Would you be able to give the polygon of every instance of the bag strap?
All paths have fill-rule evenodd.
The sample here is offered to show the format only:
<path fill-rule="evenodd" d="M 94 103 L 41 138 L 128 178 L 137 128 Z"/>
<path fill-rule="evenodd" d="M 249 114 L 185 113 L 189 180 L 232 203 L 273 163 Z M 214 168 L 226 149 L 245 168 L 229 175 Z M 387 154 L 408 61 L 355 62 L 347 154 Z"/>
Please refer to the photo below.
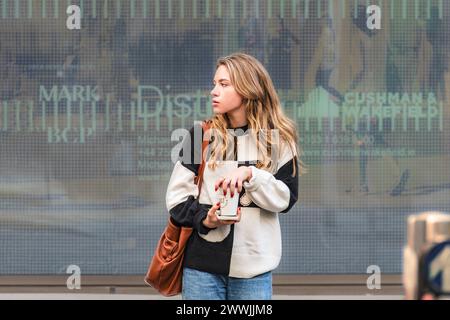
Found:
<path fill-rule="evenodd" d="M 205 170 L 205 164 L 204 152 L 207 148 L 209 144 L 209 139 L 205 140 L 204 138 L 205 134 L 209 129 L 211 125 L 210 121 L 203 121 L 202 124 L 203 134 L 202 138 L 201 159 L 201 163 L 198 171 L 198 175 L 195 177 L 195 181 L 194 182 L 198 185 L 199 195 L 200 196 L 201 187 L 202 187 L 204 168 Z"/>

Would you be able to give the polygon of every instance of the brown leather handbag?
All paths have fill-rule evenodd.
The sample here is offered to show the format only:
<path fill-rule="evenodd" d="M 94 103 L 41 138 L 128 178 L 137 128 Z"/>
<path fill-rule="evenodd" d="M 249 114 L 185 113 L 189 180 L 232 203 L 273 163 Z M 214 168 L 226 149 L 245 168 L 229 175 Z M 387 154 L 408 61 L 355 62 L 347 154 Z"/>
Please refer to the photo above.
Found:
<path fill-rule="evenodd" d="M 193 231 L 191 227 L 175 226 L 169 217 L 168 224 L 163 232 L 156 248 L 146 275 L 144 281 L 155 289 L 164 296 L 172 296 L 181 293 L 182 289 L 183 258 L 186 245 Z M 205 164 L 204 151 L 208 145 L 208 140 L 203 140 L 202 145 L 202 159 L 198 174 L 193 181 L 197 184 L 200 194 Z M 202 125 L 204 133 L 210 128 L 210 122 L 203 122 Z"/>

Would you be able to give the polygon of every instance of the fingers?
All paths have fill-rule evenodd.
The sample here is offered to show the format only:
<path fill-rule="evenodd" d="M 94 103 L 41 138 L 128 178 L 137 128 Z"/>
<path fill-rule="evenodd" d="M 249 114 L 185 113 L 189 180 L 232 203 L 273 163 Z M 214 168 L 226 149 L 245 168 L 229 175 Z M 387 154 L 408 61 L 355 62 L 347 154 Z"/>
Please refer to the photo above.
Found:
<path fill-rule="evenodd" d="M 241 218 L 241 207 L 238 207 L 237 212 L 237 220 L 234 222 L 240 222 Z"/>
<path fill-rule="evenodd" d="M 221 225 L 231 225 L 235 223 L 237 221 L 231 220 L 219 220 Z"/>
<path fill-rule="evenodd" d="M 232 179 L 231 179 L 229 184 L 230 194 L 231 197 L 234 197 L 236 186 L 236 179 L 234 178 Z"/>
<path fill-rule="evenodd" d="M 229 178 L 225 178 L 222 183 L 222 187 L 224 195 L 225 197 L 227 193 L 230 186 L 230 180 Z"/>
<path fill-rule="evenodd" d="M 216 211 L 220 208 L 220 202 L 216 202 L 218 203 L 214 204 L 214 206 L 212 206 L 208 212 L 208 215 L 213 216 L 215 216 Z"/>
<path fill-rule="evenodd" d="M 219 220 L 220 222 L 220 224 L 225 225 L 230 225 L 240 222 L 241 218 L 241 209 L 242 208 L 238 207 L 237 212 L 237 219 L 235 220 Z"/>
<path fill-rule="evenodd" d="M 227 188 L 229 188 L 230 182 L 231 179 L 223 177 L 220 177 L 215 183 L 215 191 L 216 191 L 220 188 L 218 187 L 222 187 L 224 193 L 224 197 L 227 193 Z"/>
<path fill-rule="evenodd" d="M 243 184 L 242 180 L 238 179 L 236 182 L 237 187 L 238 191 L 238 193 L 241 193 Z"/>
<path fill-rule="evenodd" d="M 216 181 L 214 186 L 215 188 L 215 190 L 216 192 L 221 185 L 225 179 L 225 177 L 222 177 L 217 180 Z"/>
<path fill-rule="evenodd" d="M 235 220 L 220 220 L 216 213 L 217 209 L 220 208 L 220 203 L 217 203 L 212 207 L 208 213 L 208 215 L 212 215 L 211 216 L 212 223 L 216 226 L 225 225 L 231 225 L 240 222 L 241 218 L 241 209 L 242 208 L 238 207 L 237 212 L 237 219 Z"/>
<path fill-rule="evenodd" d="M 224 197 L 228 192 L 228 188 L 230 192 L 230 196 L 233 197 L 235 193 L 240 193 L 242 190 L 243 180 L 239 177 L 234 177 L 230 178 L 224 177 L 222 177 L 215 181 L 214 188 L 216 192 L 220 187 L 221 187 L 224 193 Z"/>
<path fill-rule="evenodd" d="M 219 202 L 215 204 L 208 210 L 207 216 L 204 220 L 203 223 L 204 225 L 210 228 L 214 228 L 218 226 L 218 219 L 216 215 L 216 211 L 220 208 L 220 202 Z"/>

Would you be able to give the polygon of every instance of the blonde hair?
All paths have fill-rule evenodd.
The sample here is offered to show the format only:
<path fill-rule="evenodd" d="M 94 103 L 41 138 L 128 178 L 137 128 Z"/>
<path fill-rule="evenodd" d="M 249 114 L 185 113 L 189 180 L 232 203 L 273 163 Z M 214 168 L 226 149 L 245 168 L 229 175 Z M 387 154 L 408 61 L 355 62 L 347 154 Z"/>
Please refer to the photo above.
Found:
<path fill-rule="evenodd" d="M 217 62 L 216 69 L 222 66 L 226 67 L 230 75 L 230 80 L 236 91 L 242 98 L 242 102 L 246 110 L 248 126 L 253 137 L 257 143 L 258 150 L 268 150 L 270 153 L 273 147 L 278 148 L 277 141 L 272 141 L 271 129 L 278 129 L 279 137 L 285 141 L 291 150 L 294 157 L 292 161 L 294 169 L 294 176 L 297 169 L 295 158 L 298 160 L 300 174 L 304 172 L 304 167 L 300 159 L 301 150 L 298 145 L 298 140 L 296 127 L 294 122 L 287 117 L 283 112 L 279 98 L 271 79 L 267 71 L 261 63 L 255 58 L 247 54 L 241 53 L 235 53 L 225 57 L 219 58 Z M 221 139 L 214 139 L 211 145 L 211 155 L 209 163 L 209 168 L 215 169 L 218 158 L 223 159 L 226 154 L 230 141 L 226 130 L 231 126 L 227 114 L 216 114 L 211 120 L 211 128 L 214 134 L 219 134 Z M 262 161 L 258 161 L 256 167 L 270 171 L 276 163 L 273 162 L 266 152 L 262 152 Z M 260 140 L 261 132 L 266 132 L 265 145 Z"/>

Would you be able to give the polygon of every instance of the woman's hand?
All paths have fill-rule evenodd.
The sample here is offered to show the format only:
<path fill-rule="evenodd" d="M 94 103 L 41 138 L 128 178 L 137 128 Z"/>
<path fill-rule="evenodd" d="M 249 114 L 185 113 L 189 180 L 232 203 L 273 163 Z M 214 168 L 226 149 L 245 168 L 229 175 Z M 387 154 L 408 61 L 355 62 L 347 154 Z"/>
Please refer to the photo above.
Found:
<path fill-rule="evenodd" d="M 230 225 L 240 221 L 241 217 L 241 211 L 240 207 L 238 207 L 237 212 L 237 219 L 235 220 L 220 220 L 217 215 L 216 212 L 220 207 L 220 201 L 213 206 L 211 208 L 208 212 L 207 216 L 206 217 L 203 221 L 203 225 L 211 229 L 218 227 L 222 225 Z"/>
<path fill-rule="evenodd" d="M 245 166 L 241 166 L 227 174 L 227 175 L 220 178 L 215 182 L 215 191 L 217 191 L 221 186 L 226 196 L 228 188 L 230 191 L 230 196 L 233 197 L 236 190 L 239 194 L 241 191 L 243 182 L 250 180 L 252 176 L 252 172 L 250 167 Z"/>

